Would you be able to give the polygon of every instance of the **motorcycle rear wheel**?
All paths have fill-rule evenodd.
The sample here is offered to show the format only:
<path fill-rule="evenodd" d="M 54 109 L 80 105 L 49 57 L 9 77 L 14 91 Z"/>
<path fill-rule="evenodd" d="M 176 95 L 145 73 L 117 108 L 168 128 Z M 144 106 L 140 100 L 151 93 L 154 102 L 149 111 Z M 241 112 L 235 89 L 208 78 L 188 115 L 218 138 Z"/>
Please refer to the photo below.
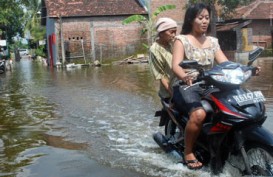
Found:
<path fill-rule="evenodd" d="M 257 145 L 252 144 L 246 147 L 246 152 L 249 162 L 252 173 L 251 175 L 258 176 L 273 176 L 273 149 L 272 147 L 268 147 L 257 144 Z"/>
<path fill-rule="evenodd" d="M 175 141 L 180 137 L 184 134 L 183 133 L 171 119 L 168 119 L 168 121 L 166 121 L 165 128 L 165 137 L 170 141 Z"/>
<path fill-rule="evenodd" d="M 184 154 L 184 129 L 179 129 L 177 125 L 170 119 L 167 120 L 165 124 L 165 136 L 169 145 L 173 148 L 172 149 L 176 151 L 182 158 L 183 160 Z"/>

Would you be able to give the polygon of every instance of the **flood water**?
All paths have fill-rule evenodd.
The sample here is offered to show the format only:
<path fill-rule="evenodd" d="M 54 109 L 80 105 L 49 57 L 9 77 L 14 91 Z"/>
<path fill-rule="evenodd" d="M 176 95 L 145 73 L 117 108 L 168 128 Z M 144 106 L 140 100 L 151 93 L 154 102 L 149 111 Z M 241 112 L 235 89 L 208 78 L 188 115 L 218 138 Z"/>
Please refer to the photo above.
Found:
<path fill-rule="evenodd" d="M 159 119 L 154 117 L 154 111 L 161 109 L 157 91 L 157 84 L 152 77 L 147 64 L 133 65 L 123 65 L 66 69 L 50 69 L 38 61 L 22 60 L 18 63 L 14 63 L 14 71 L 8 71 L 0 76 L 0 176 L 55 176 L 62 177 L 73 176 L 116 177 L 129 176 L 134 177 L 155 176 L 160 177 L 201 176 L 210 176 L 209 170 L 205 169 L 197 171 L 192 171 L 177 163 L 177 159 L 164 153 L 152 139 L 152 134 L 158 131 L 164 131 L 158 125 Z M 264 124 L 272 133 L 273 121 L 273 58 L 260 58 L 257 64 L 263 68 L 259 77 L 253 77 L 245 86 L 252 90 L 261 90 L 266 98 L 266 105 L 268 118 Z M 221 176 L 235 176 L 227 166 Z"/>

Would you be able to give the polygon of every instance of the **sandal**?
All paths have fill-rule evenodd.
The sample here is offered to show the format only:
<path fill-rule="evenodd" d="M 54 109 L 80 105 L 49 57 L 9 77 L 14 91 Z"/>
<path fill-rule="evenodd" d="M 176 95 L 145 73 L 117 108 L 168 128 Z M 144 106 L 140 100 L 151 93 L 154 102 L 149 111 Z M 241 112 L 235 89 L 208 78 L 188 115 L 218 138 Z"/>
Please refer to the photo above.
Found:
<path fill-rule="evenodd" d="M 200 166 L 194 166 L 190 164 L 196 164 L 197 165 L 198 163 L 202 163 L 200 162 L 196 159 L 194 160 L 185 160 L 184 165 L 186 165 L 188 169 L 194 170 L 201 169 L 203 166 L 203 164 L 199 165 Z"/>

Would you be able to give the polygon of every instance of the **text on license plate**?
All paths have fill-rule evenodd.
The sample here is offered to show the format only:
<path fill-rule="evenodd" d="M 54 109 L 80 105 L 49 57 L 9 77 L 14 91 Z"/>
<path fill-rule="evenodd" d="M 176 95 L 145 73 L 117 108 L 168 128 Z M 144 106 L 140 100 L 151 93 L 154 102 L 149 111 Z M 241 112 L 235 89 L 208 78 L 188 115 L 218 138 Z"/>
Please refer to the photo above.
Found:
<path fill-rule="evenodd" d="M 243 94 L 233 96 L 233 97 L 239 106 L 248 105 L 246 104 L 251 104 L 259 102 L 262 102 L 266 100 L 261 91 L 253 91 L 255 92 L 250 92 Z"/>

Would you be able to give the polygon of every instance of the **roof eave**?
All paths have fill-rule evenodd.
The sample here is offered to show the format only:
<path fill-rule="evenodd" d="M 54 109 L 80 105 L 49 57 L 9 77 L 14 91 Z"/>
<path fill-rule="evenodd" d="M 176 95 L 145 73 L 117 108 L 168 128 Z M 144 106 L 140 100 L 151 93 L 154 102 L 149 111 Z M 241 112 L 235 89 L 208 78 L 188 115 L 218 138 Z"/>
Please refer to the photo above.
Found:
<path fill-rule="evenodd" d="M 76 18 L 74 17 L 78 18 L 82 18 L 95 17 L 103 17 L 108 16 L 106 17 L 113 16 L 124 16 L 139 15 L 148 15 L 147 13 L 144 13 L 140 14 L 111 14 L 95 15 L 77 15 L 65 16 L 67 15 L 61 16 L 63 15 L 57 16 L 58 15 L 47 16 L 50 18 L 56 18 L 60 17 L 65 18 Z"/>

